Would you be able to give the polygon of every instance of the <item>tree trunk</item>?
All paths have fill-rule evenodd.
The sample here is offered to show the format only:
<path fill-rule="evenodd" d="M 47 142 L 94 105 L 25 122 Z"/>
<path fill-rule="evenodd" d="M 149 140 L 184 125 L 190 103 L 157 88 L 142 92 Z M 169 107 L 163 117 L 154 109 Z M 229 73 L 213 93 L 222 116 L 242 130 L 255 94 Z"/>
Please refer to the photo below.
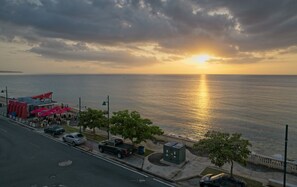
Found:
<path fill-rule="evenodd" d="M 233 176 L 233 161 L 231 159 L 231 169 L 230 174 L 232 178 Z"/>

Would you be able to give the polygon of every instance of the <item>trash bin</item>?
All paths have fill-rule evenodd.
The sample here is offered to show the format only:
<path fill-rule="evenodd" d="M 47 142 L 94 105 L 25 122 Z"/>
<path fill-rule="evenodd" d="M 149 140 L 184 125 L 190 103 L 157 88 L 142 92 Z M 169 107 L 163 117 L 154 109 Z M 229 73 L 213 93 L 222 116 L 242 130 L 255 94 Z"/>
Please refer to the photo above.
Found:
<path fill-rule="evenodd" d="M 144 146 L 139 146 L 138 149 L 138 154 L 143 155 L 145 153 L 145 149 Z"/>

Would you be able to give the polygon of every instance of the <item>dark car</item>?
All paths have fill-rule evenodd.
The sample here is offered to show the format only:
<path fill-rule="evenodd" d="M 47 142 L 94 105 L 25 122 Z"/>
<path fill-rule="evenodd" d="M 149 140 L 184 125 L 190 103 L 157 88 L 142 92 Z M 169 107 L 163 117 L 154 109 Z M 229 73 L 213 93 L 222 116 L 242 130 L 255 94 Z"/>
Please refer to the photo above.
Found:
<path fill-rule="evenodd" d="M 200 181 L 200 187 L 246 187 L 246 183 L 243 181 L 230 176 L 230 175 L 223 173 L 217 175 L 209 174 L 208 174 L 202 177 Z"/>
<path fill-rule="evenodd" d="M 101 153 L 106 152 L 104 151 L 117 155 L 117 157 L 121 159 L 121 158 L 126 157 L 132 154 L 133 152 L 133 145 L 127 144 L 121 139 L 113 139 L 109 140 L 103 141 L 98 144 L 98 148 Z"/>
<path fill-rule="evenodd" d="M 47 133 L 54 135 L 59 135 L 64 133 L 65 131 L 63 128 L 63 127 L 56 125 L 52 125 L 54 126 L 50 126 L 44 129 L 44 132 Z"/>

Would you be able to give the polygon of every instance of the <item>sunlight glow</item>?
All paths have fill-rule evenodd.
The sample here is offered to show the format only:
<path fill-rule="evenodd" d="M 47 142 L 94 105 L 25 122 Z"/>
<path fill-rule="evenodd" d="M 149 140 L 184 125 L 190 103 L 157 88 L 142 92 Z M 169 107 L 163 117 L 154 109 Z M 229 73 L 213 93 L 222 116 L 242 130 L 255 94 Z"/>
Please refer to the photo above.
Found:
<path fill-rule="evenodd" d="M 191 58 L 192 61 L 198 63 L 202 64 L 206 62 L 211 59 L 211 56 L 210 56 L 206 54 L 202 54 L 200 55 L 196 55 Z"/>

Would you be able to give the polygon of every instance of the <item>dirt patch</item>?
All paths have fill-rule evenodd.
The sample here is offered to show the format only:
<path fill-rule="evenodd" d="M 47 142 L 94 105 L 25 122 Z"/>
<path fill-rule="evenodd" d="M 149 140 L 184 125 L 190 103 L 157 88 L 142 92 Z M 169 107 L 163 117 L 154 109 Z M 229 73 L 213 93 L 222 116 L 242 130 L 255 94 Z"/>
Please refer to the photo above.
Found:
<path fill-rule="evenodd" d="M 151 154 L 148 158 L 149 162 L 155 165 L 162 166 L 170 166 L 161 162 L 161 161 L 163 157 L 163 154 L 161 153 L 153 153 L 155 154 Z"/>

